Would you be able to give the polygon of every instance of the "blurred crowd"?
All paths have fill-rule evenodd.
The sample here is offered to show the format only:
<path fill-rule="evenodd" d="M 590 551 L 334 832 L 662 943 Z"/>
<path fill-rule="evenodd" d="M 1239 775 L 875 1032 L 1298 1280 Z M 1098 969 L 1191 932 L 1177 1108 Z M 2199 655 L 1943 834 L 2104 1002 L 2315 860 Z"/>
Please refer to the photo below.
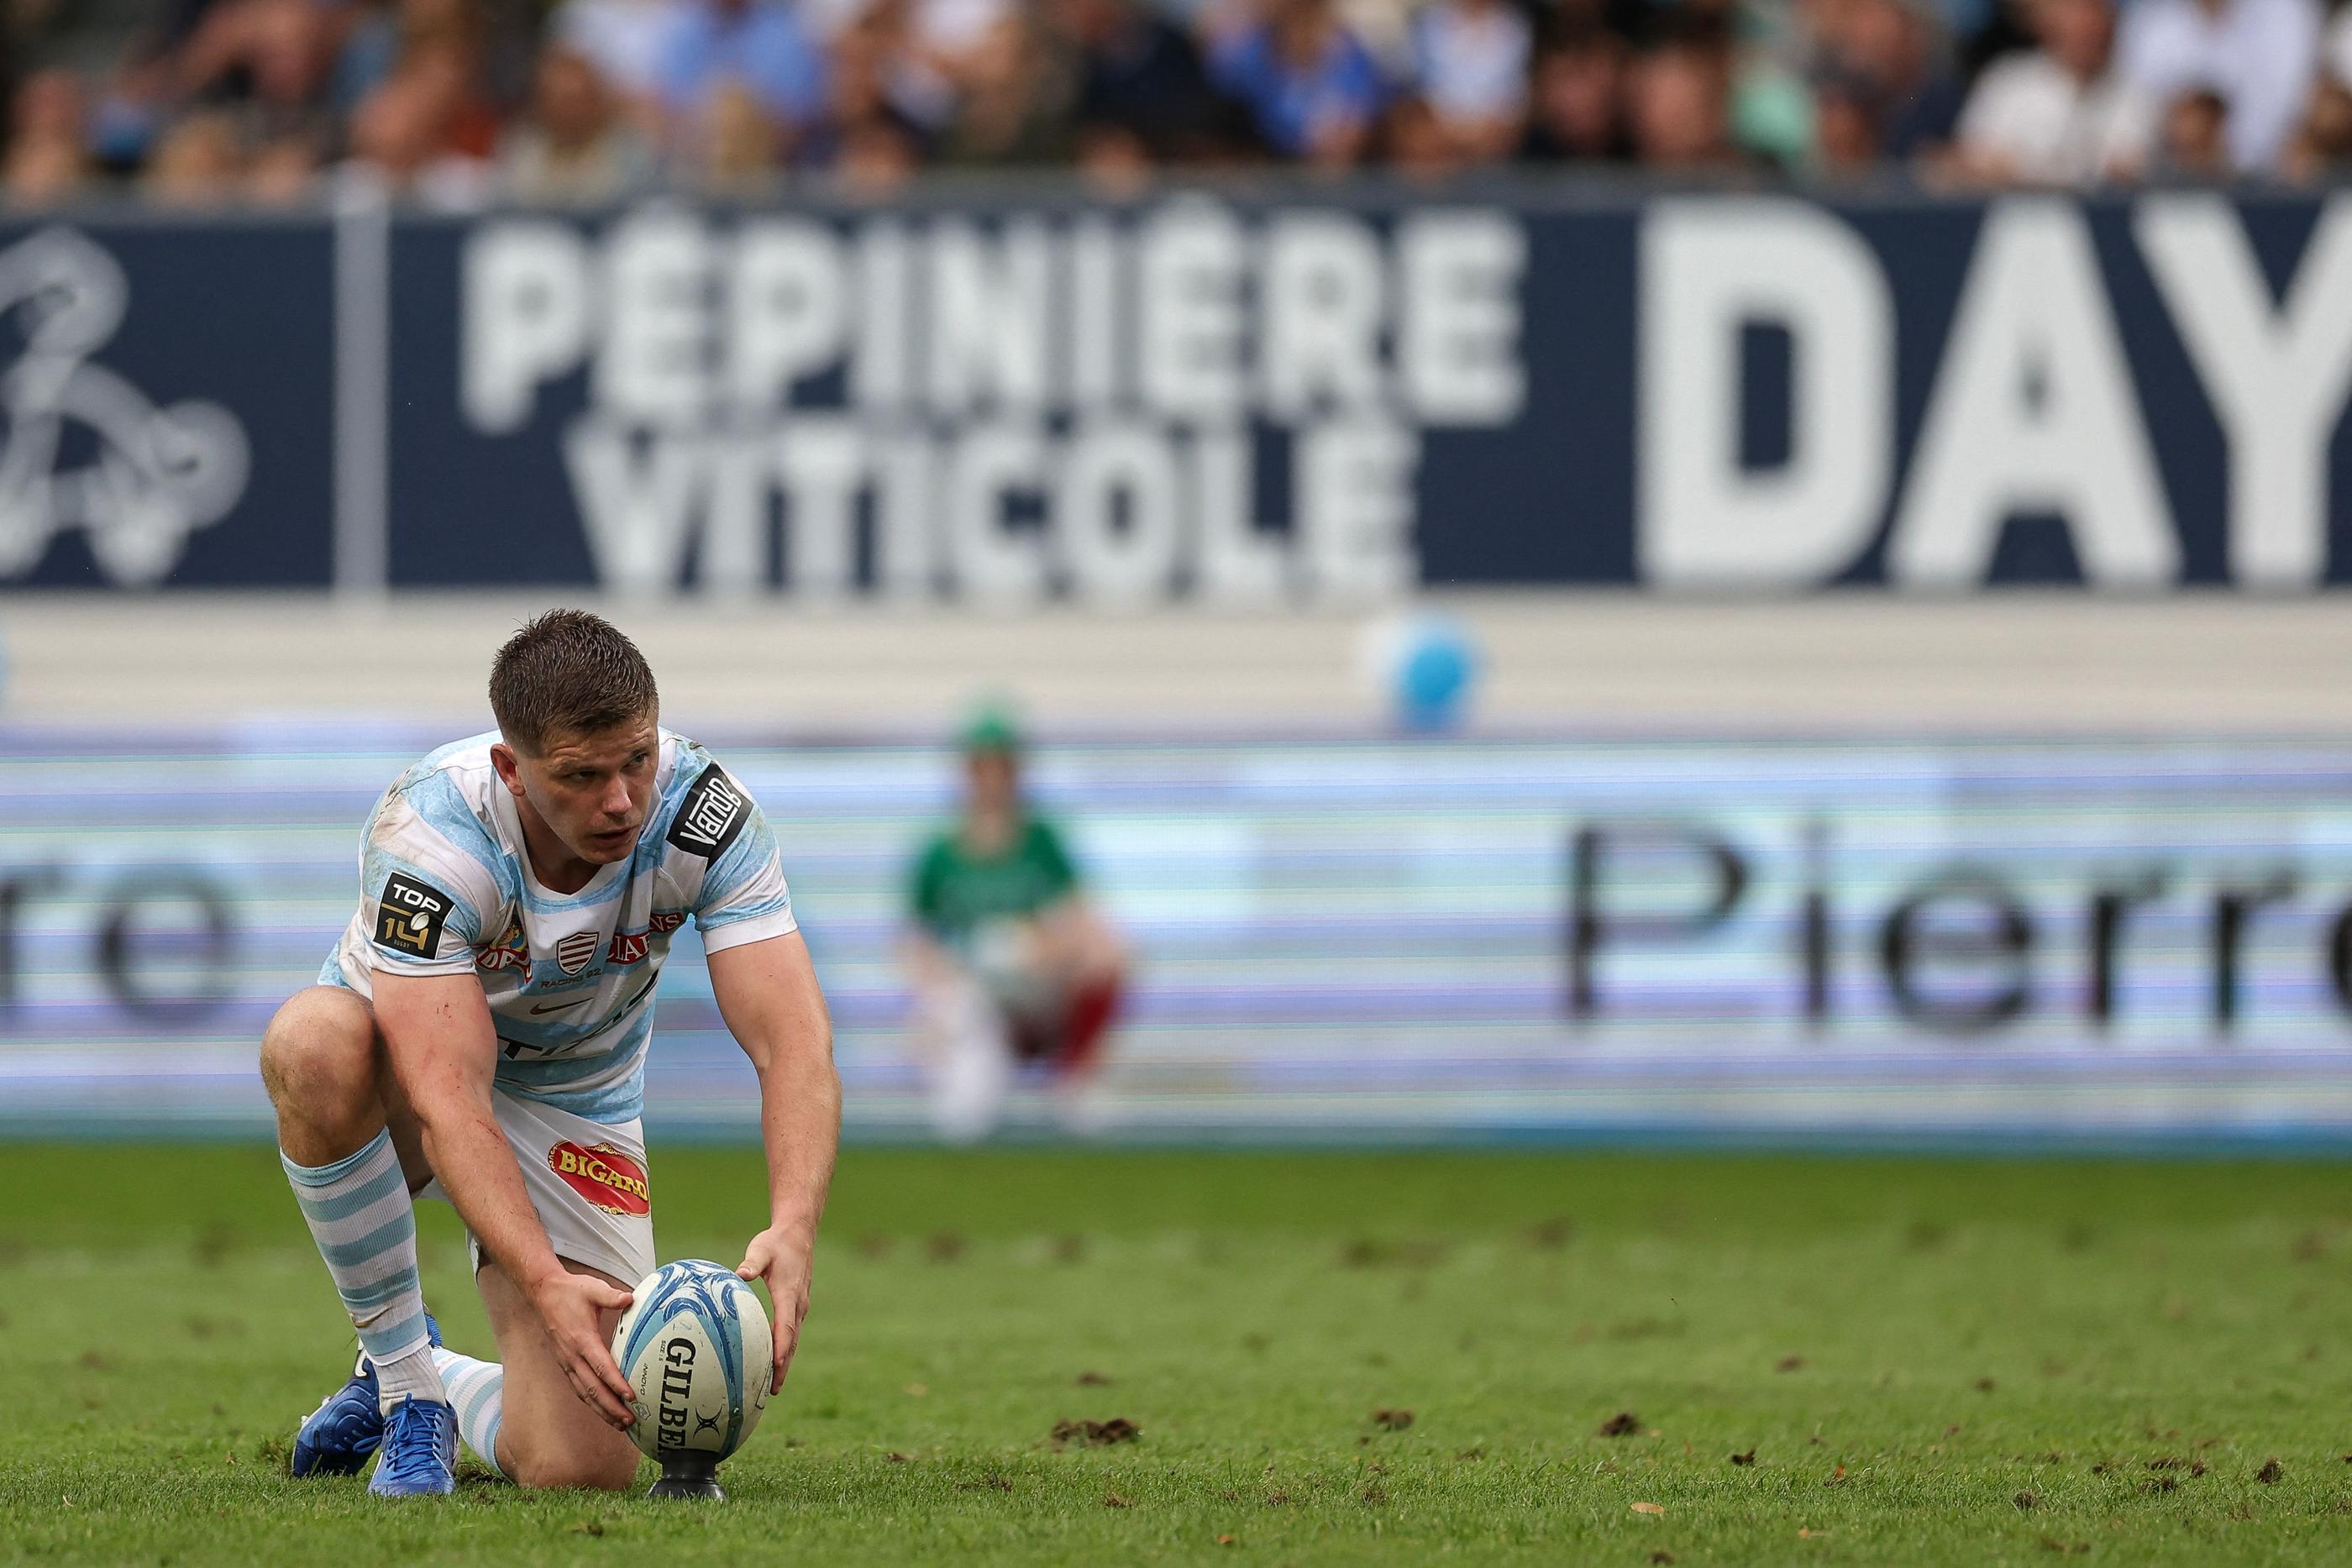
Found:
<path fill-rule="evenodd" d="M 1935 185 L 2084 186 L 2146 179 L 2323 180 L 2352 165 L 2352 0 L 2330 16 L 2315 0 L 164 0 L 169 15 L 115 33 L 94 69 L 53 63 L 90 40 L 100 0 L 11 0 L 5 202 L 21 209 L 130 191 L 178 206 L 300 204 L 356 178 L 430 206 L 609 203 L 654 187 L 756 201 L 799 181 L 880 193 L 923 170 L 1067 167 L 1130 188 L 1158 170 L 1289 163 L 1329 171 L 1378 165 L 1419 178 L 1506 162 L 1710 179 L 1905 177 Z"/>

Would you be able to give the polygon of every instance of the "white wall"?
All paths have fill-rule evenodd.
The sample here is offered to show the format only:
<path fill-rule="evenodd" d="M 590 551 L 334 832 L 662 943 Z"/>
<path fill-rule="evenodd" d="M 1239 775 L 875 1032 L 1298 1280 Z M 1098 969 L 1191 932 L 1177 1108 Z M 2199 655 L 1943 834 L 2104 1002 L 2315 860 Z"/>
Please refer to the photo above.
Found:
<path fill-rule="evenodd" d="M 1437 599 L 1474 626 L 1489 657 L 1481 718 L 1498 725 L 1642 730 L 2004 730 L 2153 733 L 2341 732 L 2352 728 L 2352 600 L 2210 595 L 2132 600 L 2063 594 L 1908 600 L 1872 594 L 1761 602 L 1517 592 Z M 602 606 L 641 641 L 655 664 L 673 723 L 906 731 L 947 723 L 982 692 L 1012 692 L 1045 723 L 1126 728 L 1156 724 L 1350 727 L 1376 721 L 1381 710 L 1362 664 L 1365 618 L 1333 614 L 988 614 L 625 601 Z M 362 608 L 311 598 L 0 596 L 0 645 L 10 666 L 0 716 L 56 721 L 207 721 L 259 715 L 460 721 L 483 715 L 482 682 L 491 652 L 518 621 L 560 598 L 432 597 Z"/>

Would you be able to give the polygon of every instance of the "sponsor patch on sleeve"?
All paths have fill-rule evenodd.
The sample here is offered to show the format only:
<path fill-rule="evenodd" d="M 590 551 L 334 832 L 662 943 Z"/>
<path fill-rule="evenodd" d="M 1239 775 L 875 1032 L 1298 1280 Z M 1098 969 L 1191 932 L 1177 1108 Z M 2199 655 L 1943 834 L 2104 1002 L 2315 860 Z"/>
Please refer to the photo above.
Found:
<path fill-rule="evenodd" d="M 436 954 L 443 929 L 456 901 L 449 895 L 405 873 L 397 872 L 389 878 L 379 898 L 373 939 L 376 946 L 406 956 L 431 958 Z"/>
<path fill-rule="evenodd" d="M 705 768 L 688 791 L 666 840 L 669 845 L 707 859 L 716 858 L 736 839 L 751 812 L 748 797 L 715 762 Z"/>

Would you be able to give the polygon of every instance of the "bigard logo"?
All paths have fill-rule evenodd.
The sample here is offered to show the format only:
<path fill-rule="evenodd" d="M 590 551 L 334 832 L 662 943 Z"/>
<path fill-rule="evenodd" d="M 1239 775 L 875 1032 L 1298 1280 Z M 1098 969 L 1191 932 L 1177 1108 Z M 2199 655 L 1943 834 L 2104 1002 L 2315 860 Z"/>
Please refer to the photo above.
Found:
<path fill-rule="evenodd" d="M 425 958 L 435 956 L 442 931 L 454 901 L 446 894 L 403 873 L 390 876 L 378 900 L 373 939 L 375 945 L 405 956 Z"/>
<path fill-rule="evenodd" d="M 688 790 L 667 839 L 667 843 L 699 857 L 715 858 L 733 841 L 749 816 L 749 799 L 715 763 L 708 766 Z"/>
<path fill-rule="evenodd" d="M 593 1207 L 614 1215 L 640 1217 L 650 1213 L 649 1182 L 645 1167 L 636 1158 L 608 1143 L 585 1147 L 567 1139 L 550 1147 L 546 1160 L 556 1176 Z"/>

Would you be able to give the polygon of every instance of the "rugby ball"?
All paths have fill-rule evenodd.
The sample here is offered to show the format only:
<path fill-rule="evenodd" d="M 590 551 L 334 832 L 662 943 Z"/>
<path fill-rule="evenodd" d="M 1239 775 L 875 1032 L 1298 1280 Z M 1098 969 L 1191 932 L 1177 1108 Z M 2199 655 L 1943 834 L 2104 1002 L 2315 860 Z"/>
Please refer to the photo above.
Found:
<path fill-rule="evenodd" d="M 764 1411 L 772 1374 L 772 1332 L 769 1318 L 755 1292 L 729 1268 L 706 1260 L 681 1260 L 660 1268 L 635 1285 L 633 1303 L 617 1324 L 611 1349 L 622 1373 L 635 1392 L 630 1405 L 636 1418 L 631 1435 L 642 1451 L 660 1461 L 681 1451 L 721 1460 L 740 1448 Z"/>

